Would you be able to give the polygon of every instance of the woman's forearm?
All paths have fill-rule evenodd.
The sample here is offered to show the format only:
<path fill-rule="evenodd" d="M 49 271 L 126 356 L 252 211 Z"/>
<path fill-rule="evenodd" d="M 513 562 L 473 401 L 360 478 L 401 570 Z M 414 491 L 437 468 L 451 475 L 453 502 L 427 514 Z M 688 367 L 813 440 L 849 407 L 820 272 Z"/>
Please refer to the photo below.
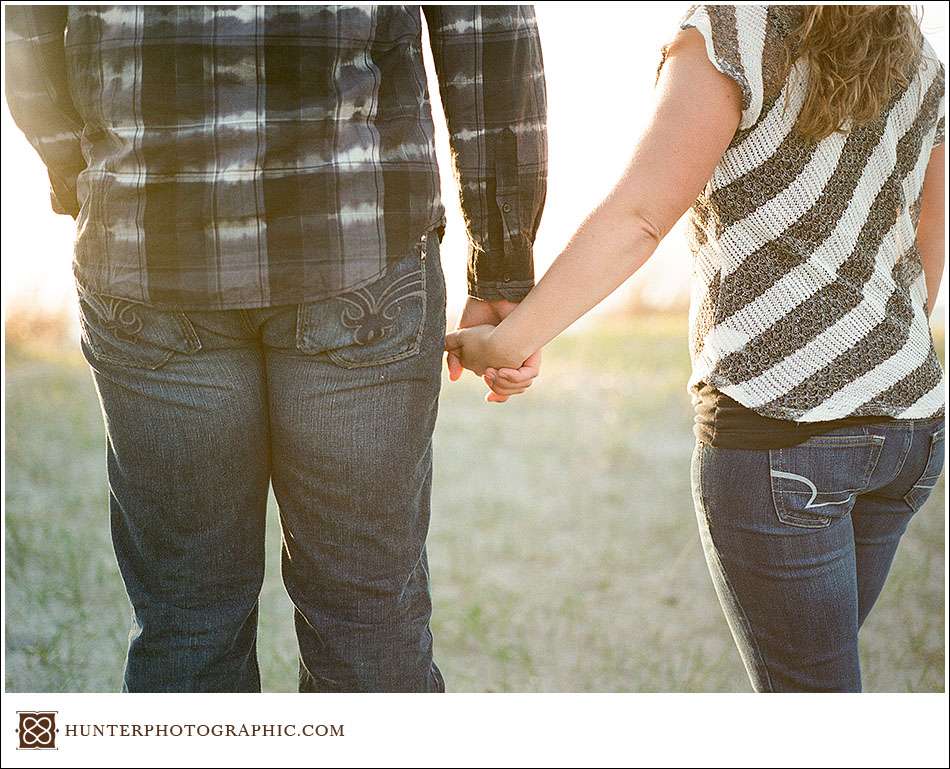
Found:
<path fill-rule="evenodd" d="M 535 288 L 493 333 L 493 346 L 513 356 L 509 365 L 516 365 L 546 344 L 624 283 L 653 253 L 662 238 L 660 231 L 643 216 L 628 211 L 621 200 L 614 198 L 606 201 L 590 215 Z"/>

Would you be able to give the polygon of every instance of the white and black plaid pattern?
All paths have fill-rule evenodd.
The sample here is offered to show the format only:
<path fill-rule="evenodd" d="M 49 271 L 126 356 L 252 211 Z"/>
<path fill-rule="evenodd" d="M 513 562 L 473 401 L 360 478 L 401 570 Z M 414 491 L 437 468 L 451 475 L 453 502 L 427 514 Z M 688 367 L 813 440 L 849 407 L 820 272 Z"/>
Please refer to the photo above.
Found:
<path fill-rule="evenodd" d="M 532 249 L 546 190 L 546 99 L 539 38 L 532 8 L 520 6 L 36 6 L 6 7 L 7 97 L 11 112 L 49 169 L 54 208 L 77 218 L 75 273 L 84 289 L 154 305 L 181 308 L 250 308 L 315 300 L 369 282 L 392 260 L 408 255 L 426 231 L 442 225 L 443 213 L 422 52 L 423 14 L 437 67 L 470 239 L 469 290 L 478 297 L 519 299 L 533 286 Z"/>

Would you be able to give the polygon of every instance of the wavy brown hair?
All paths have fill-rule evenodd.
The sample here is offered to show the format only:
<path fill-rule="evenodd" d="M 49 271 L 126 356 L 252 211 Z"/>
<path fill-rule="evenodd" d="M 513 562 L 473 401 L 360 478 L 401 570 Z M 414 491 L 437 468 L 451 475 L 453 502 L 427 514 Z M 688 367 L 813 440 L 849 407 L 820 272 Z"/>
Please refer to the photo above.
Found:
<path fill-rule="evenodd" d="M 833 133 L 871 122 L 881 114 L 897 90 L 907 86 L 913 77 L 922 51 L 922 36 L 917 16 L 908 5 L 834 5 L 818 6 L 802 6 L 801 20 L 788 39 L 787 64 L 790 68 L 796 59 L 807 64 L 807 90 L 805 100 L 796 122 L 796 131 L 809 140 L 820 141 Z"/>

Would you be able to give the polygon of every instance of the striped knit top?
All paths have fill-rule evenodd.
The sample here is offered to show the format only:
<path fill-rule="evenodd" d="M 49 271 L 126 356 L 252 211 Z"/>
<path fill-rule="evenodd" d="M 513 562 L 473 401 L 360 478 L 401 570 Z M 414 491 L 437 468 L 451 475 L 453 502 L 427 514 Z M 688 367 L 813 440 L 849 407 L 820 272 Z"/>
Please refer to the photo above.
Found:
<path fill-rule="evenodd" d="M 941 414 L 944 406 L 943 372 L 935 352 L 926 312 L 926 285 L 915 240 L 924 174 L 933 148 L 944 139 L 944 68 L 927 43 L 915 77 L 875 121 L 811 144 L 793 130 L 805 93 L 807 74 L 798 61 L 786 78 L 784 41 L 793 29 L 801 9 L 791 6 L 706 6 L 693 7 L 681 25 L 701 32 L 712 64 L 739 85 L 742 98 L 741 120 L 736 135 L 689 214 L 690 247 L 694 257 L 690 327 L 693 393 L 705 382 L 764 417 L 814 423 L 857 415 L 922 418 Z"/>

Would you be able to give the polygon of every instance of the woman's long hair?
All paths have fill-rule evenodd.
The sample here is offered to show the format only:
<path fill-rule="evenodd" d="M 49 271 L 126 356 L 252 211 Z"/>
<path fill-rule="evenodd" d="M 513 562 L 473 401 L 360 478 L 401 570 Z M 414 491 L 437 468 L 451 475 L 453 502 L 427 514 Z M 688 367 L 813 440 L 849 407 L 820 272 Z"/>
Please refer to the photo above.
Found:
<path fill-rule="evenodd" d="M 908 85 L 914 75 L 922 49 L 922 37 L 917 17 L 908 5 L 828 5 L 803 7 L 800 23 L 788 38 L 788 67 L 797 59 L 807 65 L 807 93 L 796 123 L 797 133 L 810 140 L 820 141 L 833 133 L 870 122 L 881 114 L 896 91 Z"/>

